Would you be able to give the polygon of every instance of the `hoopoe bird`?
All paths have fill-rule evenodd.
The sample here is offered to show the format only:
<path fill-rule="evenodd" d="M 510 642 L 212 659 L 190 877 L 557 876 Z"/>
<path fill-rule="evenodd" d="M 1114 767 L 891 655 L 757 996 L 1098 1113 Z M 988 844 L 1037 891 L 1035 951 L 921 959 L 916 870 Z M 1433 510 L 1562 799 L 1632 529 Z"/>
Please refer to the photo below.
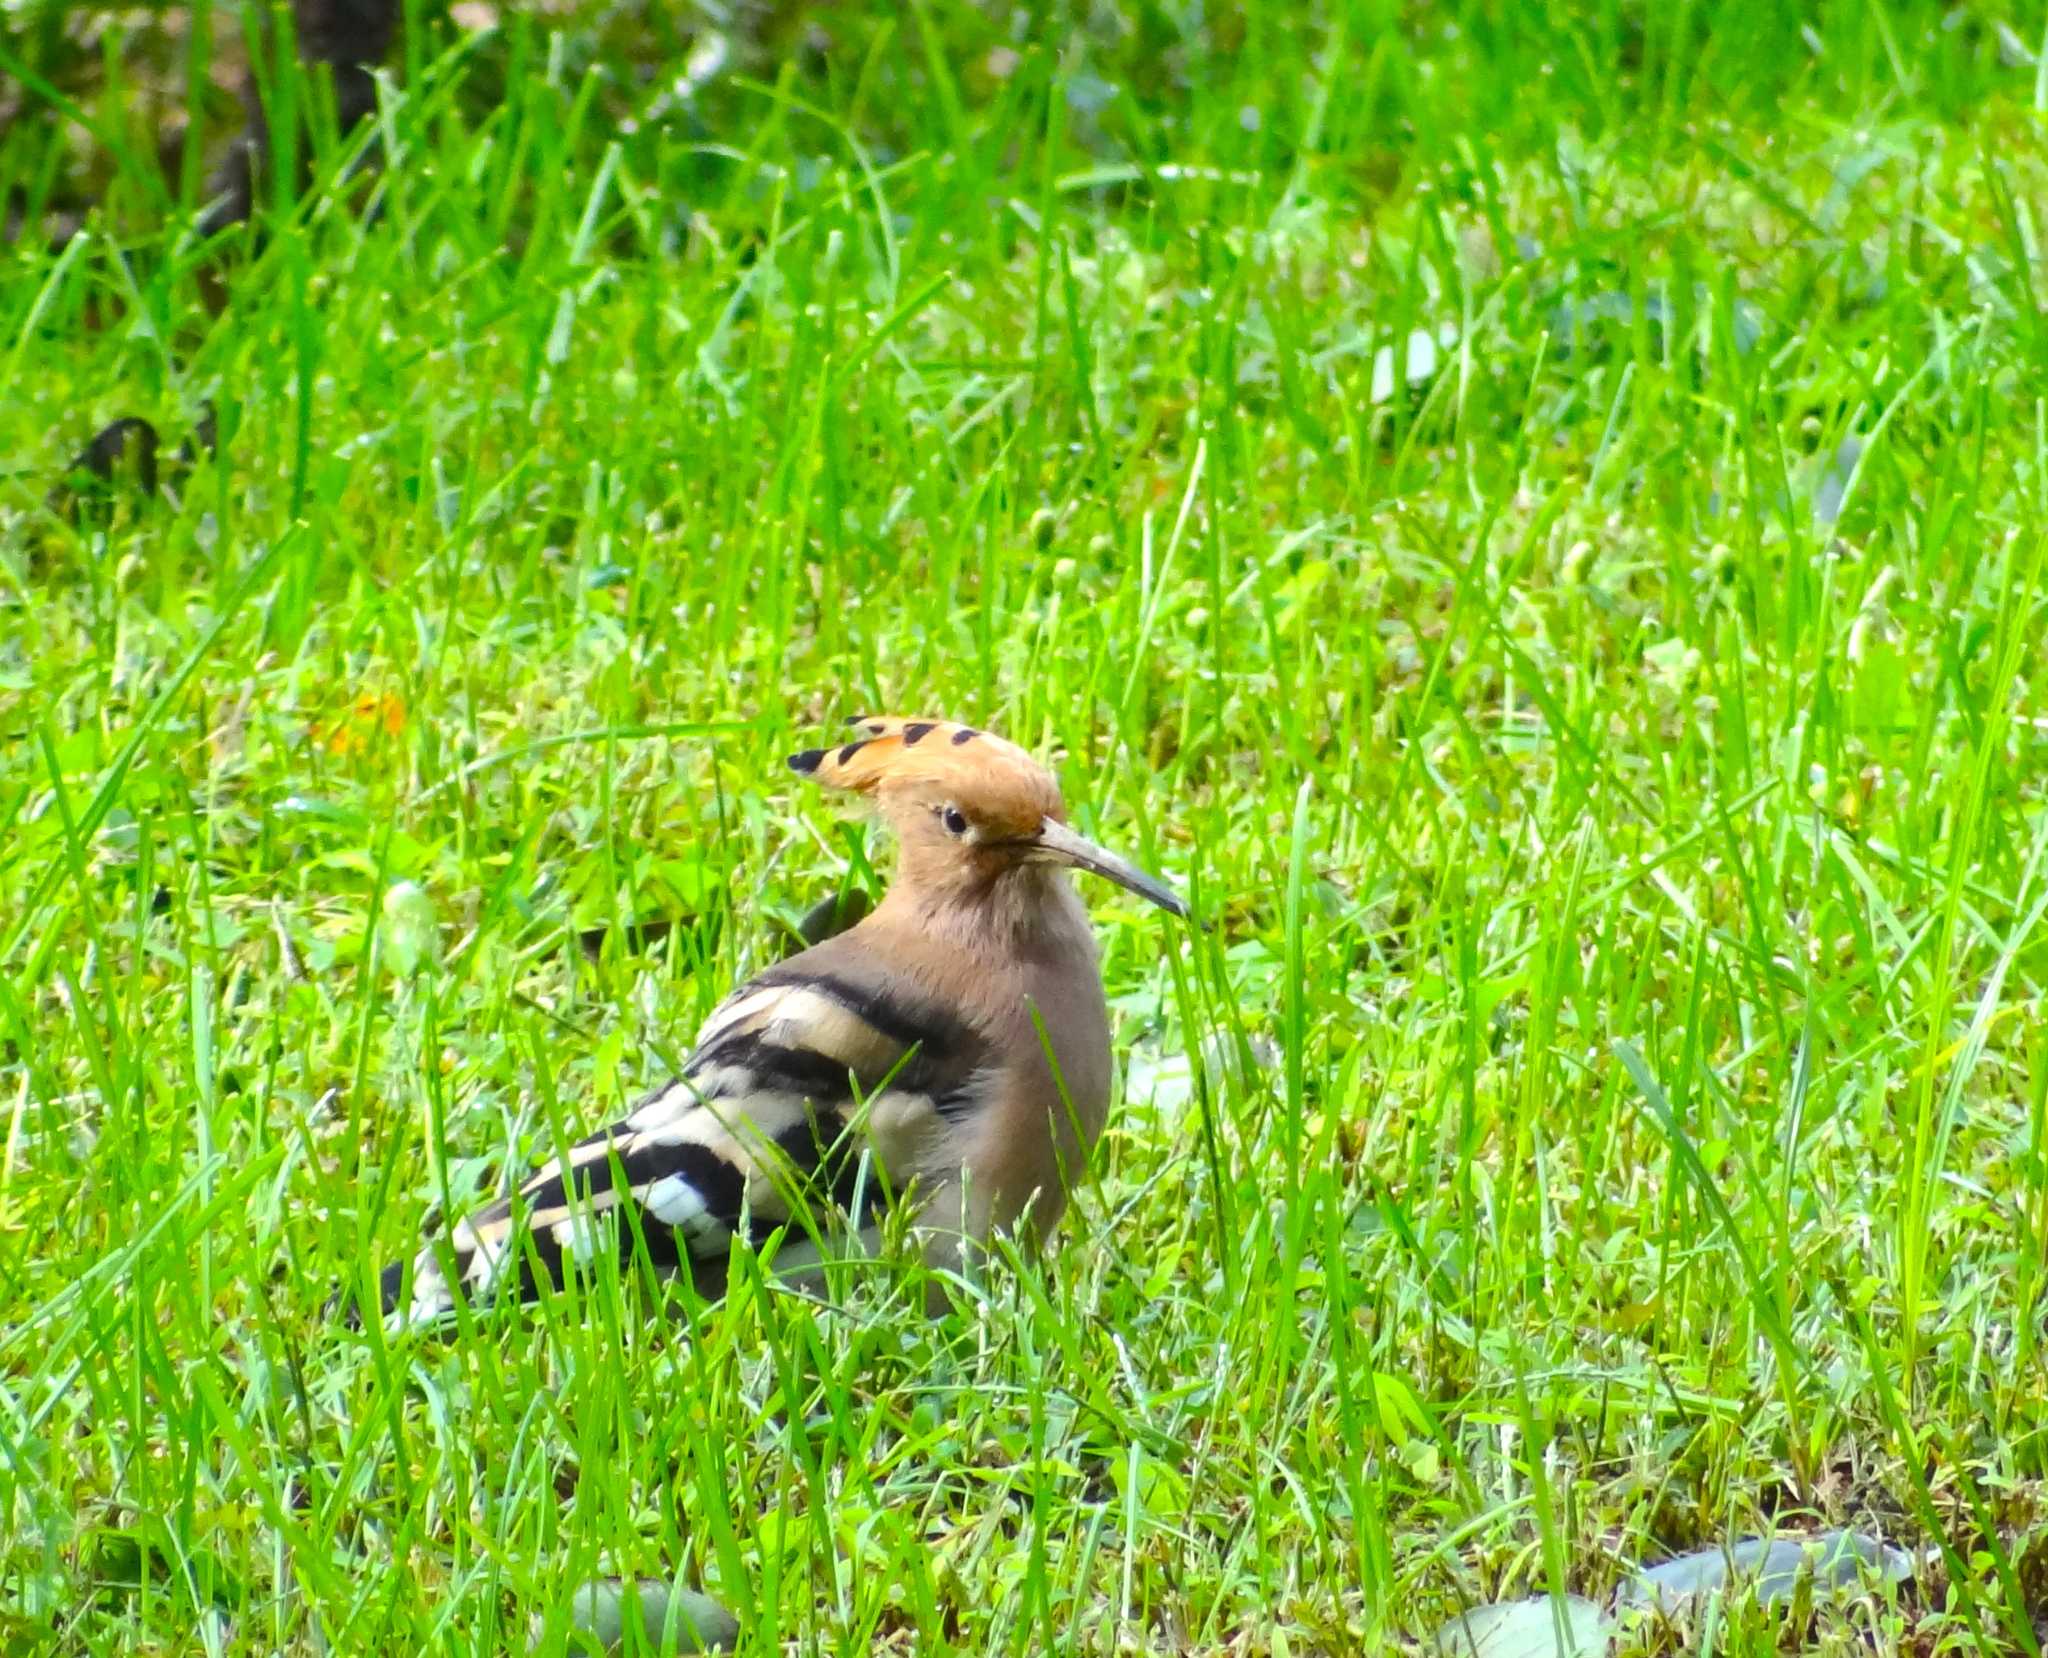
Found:
<path fill-rule="evenodd" d="M 954 1267 L 994 1233 L 1045 1236 L 1057 1221 L 1104 1125 L 1112 1082 L 1109 1026 L 1094 934 L 1066 870 L 1094 872 L 1180 917 L 1188 909 L 1167 885 L 1072 830 L 1057 783 L 1023 748 L 970 726 L 929 719 L 861 718 L 851 741 L 790 756 L 795 773 L 870 798 L 899 844 L 898 872 L 883 901 L 860 924 L 777 965 L 734 991 L 707 1019 L 679 1076 L 650 1092 L 628 1115 L 539 1167 L 517 1190 L 385 1270 L 380 1288 L 387 1319 L 419 1324 L 515 1286 L 527 1298 L 561 1282 L 567 1261 L 646 1261 L 711 1299 L 722 1293 L 733 1238 L 762 1243 L 786 1227 L 774 1257 L 778 1269 L 811 1264 L 849 1229 L 871 1244 L 891 1203 L 908 1205 L 934 1265 Z"/>

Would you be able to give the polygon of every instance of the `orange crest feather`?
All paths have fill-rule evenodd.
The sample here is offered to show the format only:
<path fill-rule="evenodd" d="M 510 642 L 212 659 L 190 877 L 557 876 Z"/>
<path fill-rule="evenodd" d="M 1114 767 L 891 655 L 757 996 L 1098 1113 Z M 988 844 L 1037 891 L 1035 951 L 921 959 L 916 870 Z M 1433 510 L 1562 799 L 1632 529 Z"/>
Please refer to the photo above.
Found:
<path fill-rule="evenodd" d="M 977 728 L 945 720 L 868 716 L 850 721 L 858 733 L 842 746 L 805 750 L 788 758 L 789 768 L 827 786 L 871 795 L 901 788 L 935 788 L 1002 818 L 1036 823 L 1041 816 L 1064 817 L 1058 786 L 1040 764 L 1018 745 Z"/>

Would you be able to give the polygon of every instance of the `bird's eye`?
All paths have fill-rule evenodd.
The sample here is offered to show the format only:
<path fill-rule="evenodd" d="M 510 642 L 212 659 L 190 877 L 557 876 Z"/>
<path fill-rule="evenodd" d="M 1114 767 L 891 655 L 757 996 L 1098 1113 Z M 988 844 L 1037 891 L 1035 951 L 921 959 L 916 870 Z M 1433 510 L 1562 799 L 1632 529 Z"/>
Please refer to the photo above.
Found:
<path fill-rule="evenodd" d="M 956 806 L 946 806 L 941 815 L 943 824 L 948 833 L 957 836 L 964 836 L 970 827 L 967 818 Z"/>

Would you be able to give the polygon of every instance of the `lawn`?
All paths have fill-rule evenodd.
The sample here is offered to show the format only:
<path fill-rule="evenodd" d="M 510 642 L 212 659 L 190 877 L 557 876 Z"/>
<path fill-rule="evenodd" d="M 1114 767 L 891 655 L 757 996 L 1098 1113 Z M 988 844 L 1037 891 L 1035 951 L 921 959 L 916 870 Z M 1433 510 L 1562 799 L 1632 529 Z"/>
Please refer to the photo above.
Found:
<path fill-rule="evenodd" d="M 287 59 L 261 77 L 309 181 L 209 243 L 192 230 L 240 16 L 109 9 L 89 76 L 57 77 L 52 7 L 7 0 L 0 23 L 14 116 L 0 142 L 0 850 L 0 1652 L 492 1653 L 563 1645 L 578 1585 L 631 1573 L 702 1587 L 740 1618 L 745 1653 L 1419 1653 L 1465 1607 L 1554 1594 L 1610 1606 L 1636 1567 L 1742 1539 L 1849 1529 L 1906 1551 L 1909 1580 L 1627 1620 L 1616 1652 L 2035 1653 L 2048 1636 L 2048 267 L 2048 41 L 2032 8 L 1925 4 L 1286 4 L 585 6 L 414 8 L 372 131 L 340 135 Z M 439 1334 L 347 1330 L 328 1303 L 418 1233 L 665 1076 L 723 993 L 785 952 L 813 905 L 887 880 L 882 837 L 785 772 L 781 757 L 865 712 L 972 719 L 1049 758 L 1083 828 L 1179 884 L 1206 932 L 1093 884 L 1123 1087 L 1090 1187 L 1045 1259 L 1002 1259 L 930 1317 L 924 1270 L 888 1249 L 813 1299 L 751 1269 L 694 1325 L 607 1281 Z M 124 414 L 163 432 L 162 491 L 51 492 L 72 455 Z M 174 460 L 211 403 L 219 447 Z"/>

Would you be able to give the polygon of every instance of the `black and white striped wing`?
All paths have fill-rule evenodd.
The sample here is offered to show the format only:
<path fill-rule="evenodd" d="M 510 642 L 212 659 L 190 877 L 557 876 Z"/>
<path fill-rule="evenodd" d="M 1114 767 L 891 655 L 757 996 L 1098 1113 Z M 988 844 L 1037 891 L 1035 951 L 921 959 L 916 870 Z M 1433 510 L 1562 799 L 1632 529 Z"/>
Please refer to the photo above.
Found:
<path fill-rule="evenodd" d="M 957 1019 L 856 961 L 834 963 L 836 940 L 779 967 L 736 992 L 709 1019 L 681 1076 L 646 1096 L 629 1115 L 537 1169 L 513 1196 L 459 1222 L 448 1235 L 384 1271 L 383 1310 L 417 1323 L 449 1313 L 458 1298 L 484 1301 L 513 1283 L 526 1298 L 561 1280 L 565 1261 L 630 1260 L 640 1247 L 658 1272 L 688 1271 L 700 1294 L 722 1293 L 730 1242 L 742 1233 L 755 1242 L 800 1218 L 821 1229 L 850 1220 L 862 1226 L 912 1177 L 947 1163 L 952 1122 L 972 1099 L 987 1056 L 982 1041 Z"/>

